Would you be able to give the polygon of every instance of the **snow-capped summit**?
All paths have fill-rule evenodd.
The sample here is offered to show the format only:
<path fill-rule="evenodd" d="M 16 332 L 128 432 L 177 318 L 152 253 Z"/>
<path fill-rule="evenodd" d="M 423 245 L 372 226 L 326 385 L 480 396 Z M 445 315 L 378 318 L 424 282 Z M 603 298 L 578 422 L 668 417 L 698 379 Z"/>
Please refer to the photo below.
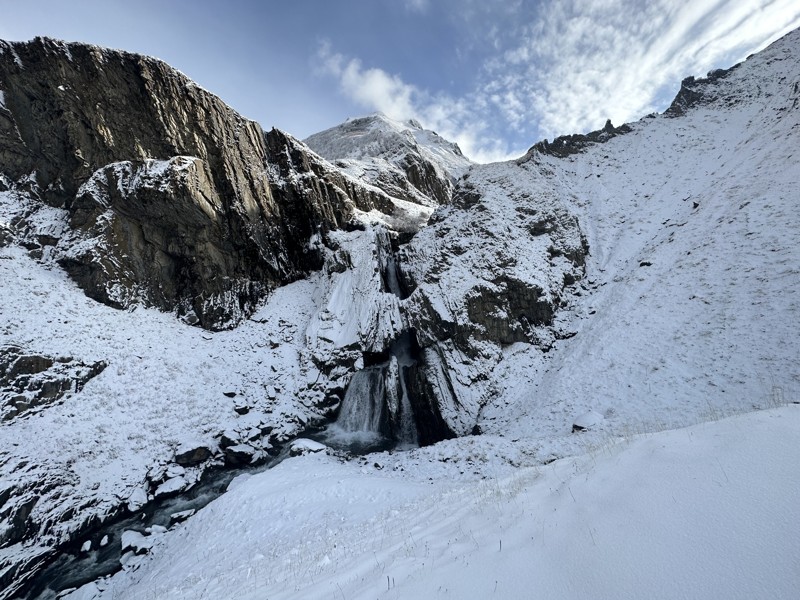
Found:
<path fill-rule="evenodd" d="M 445 139 L 436 133 L 426 129 L 416 120 L 398 121 L 379 112 L 369 116 L 350 119 L 339 125 L 311 136 L 304 141 L 313 150 L 349 173 L 383 189 L 393 196 L 428 206 L 449 203 L 453 182 L 469 169 L 472 164 L 462 153 L 458 145 Z"/>

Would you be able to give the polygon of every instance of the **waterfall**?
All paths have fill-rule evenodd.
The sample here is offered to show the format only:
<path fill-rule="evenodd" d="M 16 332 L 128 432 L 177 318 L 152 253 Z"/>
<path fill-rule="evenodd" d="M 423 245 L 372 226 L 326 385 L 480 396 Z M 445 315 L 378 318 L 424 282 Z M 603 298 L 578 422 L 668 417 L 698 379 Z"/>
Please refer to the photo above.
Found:
<path fill-rule="evenodd" d="M 416 338 L 412 331 L 404 331 L 390 344 L 389 348 L 365 361 L 368 366 L 354 373 L 349 383 L 339 409 L 337 420 L 316 437 L 324 443 L 358 453 L 398 448 L 404 449 L 418 446 L 418 434 L 407 380 L 417 362 L 414 351 L 417 347 Z M 379 236 L 378 255 L 384 292 L 403 298 L 403 287 L 389 236 L 384 232 Z M 375 357 L 384 361 L 375 365 Z"/>
<path fill-rule="evenodd" d="M 345 432 L 365 432 L 380 433 L 385 427 L 385 408 L 383 400 L 385 392 L 383 367 L 377 366 L 358 370 L 353 376 L 345 394 L 336 424 Z"/>
<path fill-rule="evenodd" d="M 418 435 L 408 388 L 407 379 L 409 371 L 416 363 L 411 351 L 411 334 L 406 332 L 391 346 L 392 356 L 397 362 L 398 379 L 400 384 L 400 396 L 399 400 L 396 436 L 399 447 L 418 447 Z"/>

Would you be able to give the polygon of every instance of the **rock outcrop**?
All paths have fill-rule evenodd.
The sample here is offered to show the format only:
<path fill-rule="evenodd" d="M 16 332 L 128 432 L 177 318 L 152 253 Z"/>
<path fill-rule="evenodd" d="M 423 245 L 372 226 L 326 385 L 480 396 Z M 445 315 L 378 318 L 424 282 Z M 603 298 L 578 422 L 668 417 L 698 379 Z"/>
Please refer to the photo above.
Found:
<path fill-rule="evenodd" d="M 560 306 L 567 303 L 574 284 L 583 277 L 588 244 L 578 222 L 547 178 L 534 168 L 510 162 L 473 168 L 467 177 L 458 183 L 451 206 L 437 210 L 430 225 L 400 250 L 402 279 L 410 295 L 400 307 L 410 330 L 414 331 L 423 356 L 414 369 L 414 398 L 421 443 L 472 433 L 480 410 L 492 395 L 491 371 L 501 362 L 504 348 L 520 342 L 537 346 L 545 353 L 562 334 L 554 320 Z"/>
<path fill-rule="evenodd" d="M 343 175 L 290 136 L 274 130 L 265 134 L 259 125 L 240 116 L 221 101 L 161 61 L 132 54 L 38 38 L 31 42 L 0 45 L 0 88 L 4 91 L 0 112 L 0 164 L 7 179 L 50 206 L 65 210 L 69 228 L 62 239 L 50 239 L 58 261 L 90 297 L 121 308 L 139 300 L 165 310 L 176 310 L 188 320 L 210 329 L 230 327 L 249 314 L 270 289 L 298 278 L 321 266 L 323 259 L 311 240 L 320 233 L 345 225 L 355 210 L 394 210 L 386 195 Z"/>
<path fill-rule="evenodd" d="M 16 346 L 0 347 L 0 421 L 5 421 L 58 401 L 67 394 L 79 392 L 87 382 L 103 371 L 107 365 L 103 362 L 99 361 L 88 364 L 70 357 L 53 357 L 27 352 Z"/>
<path fill-rule="evenodd" d="M 537 154 L 549 155 L 561 158 L 581 152 L 589 146 L 600 143 L 604 143 L 613 138 L 631 131 L 631 126 L 624 124 L 615 128 L 609 119 L 602 129 L 593 131 L 586 134 L 574 134 L 557 137 L 551 142 L 544 140 L 537 143 L 520 159 L 520 163 L 530 160 Z"/>

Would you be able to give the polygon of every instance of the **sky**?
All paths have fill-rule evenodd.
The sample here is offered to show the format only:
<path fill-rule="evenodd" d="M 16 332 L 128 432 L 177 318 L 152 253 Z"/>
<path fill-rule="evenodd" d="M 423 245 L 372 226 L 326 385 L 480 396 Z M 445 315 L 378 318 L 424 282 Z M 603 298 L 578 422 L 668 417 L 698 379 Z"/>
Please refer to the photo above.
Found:
<path fill-rule="evenodd" d="M 711 69 L 729 67 L 800 25 L 800 3 L 795 0 L 345 0 L 227 0 L 223 2 L 204 0 L 0 0 L 0 39 L 16 41 L 42 36 L 85 42 L 159 57 L 265 128 L 278 127 L 301 139 L 351 118 L 378 111 L 400 120 L 413 118 L 459 145 L 466 155 L 481 163 L 520 155 L 538 140 L 599 129 L 610 118 L 615 126 L 667 108 L 685 76 L 703 76 Z"/>

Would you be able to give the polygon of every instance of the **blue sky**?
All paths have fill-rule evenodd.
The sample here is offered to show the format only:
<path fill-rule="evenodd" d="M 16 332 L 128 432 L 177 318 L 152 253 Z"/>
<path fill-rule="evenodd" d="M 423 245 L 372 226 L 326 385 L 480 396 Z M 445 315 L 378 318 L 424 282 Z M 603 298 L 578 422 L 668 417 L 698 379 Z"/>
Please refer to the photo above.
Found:
<path fill-rule="evenodd" d="M 557 0 L 542 2 L 515 0 L 319 0 L 227 0 L 223 3 L 200 0 L 0 0 L 0 39 L 23 40 L 39 35 L 92 43 L 152 55 L 168 62 L 266 128 L 276 126 L 301 138 L 355 116 L 380 110 L 397 119 L 413 118 L 460 144 L 467 155 L 481 161 L 517 155 L 540 139 L 601 128 L 608 117 L 617 125 L 666 108 L 684 77 L 731 65 L 800 24 L 800 2 L 789 0 Z"/>

